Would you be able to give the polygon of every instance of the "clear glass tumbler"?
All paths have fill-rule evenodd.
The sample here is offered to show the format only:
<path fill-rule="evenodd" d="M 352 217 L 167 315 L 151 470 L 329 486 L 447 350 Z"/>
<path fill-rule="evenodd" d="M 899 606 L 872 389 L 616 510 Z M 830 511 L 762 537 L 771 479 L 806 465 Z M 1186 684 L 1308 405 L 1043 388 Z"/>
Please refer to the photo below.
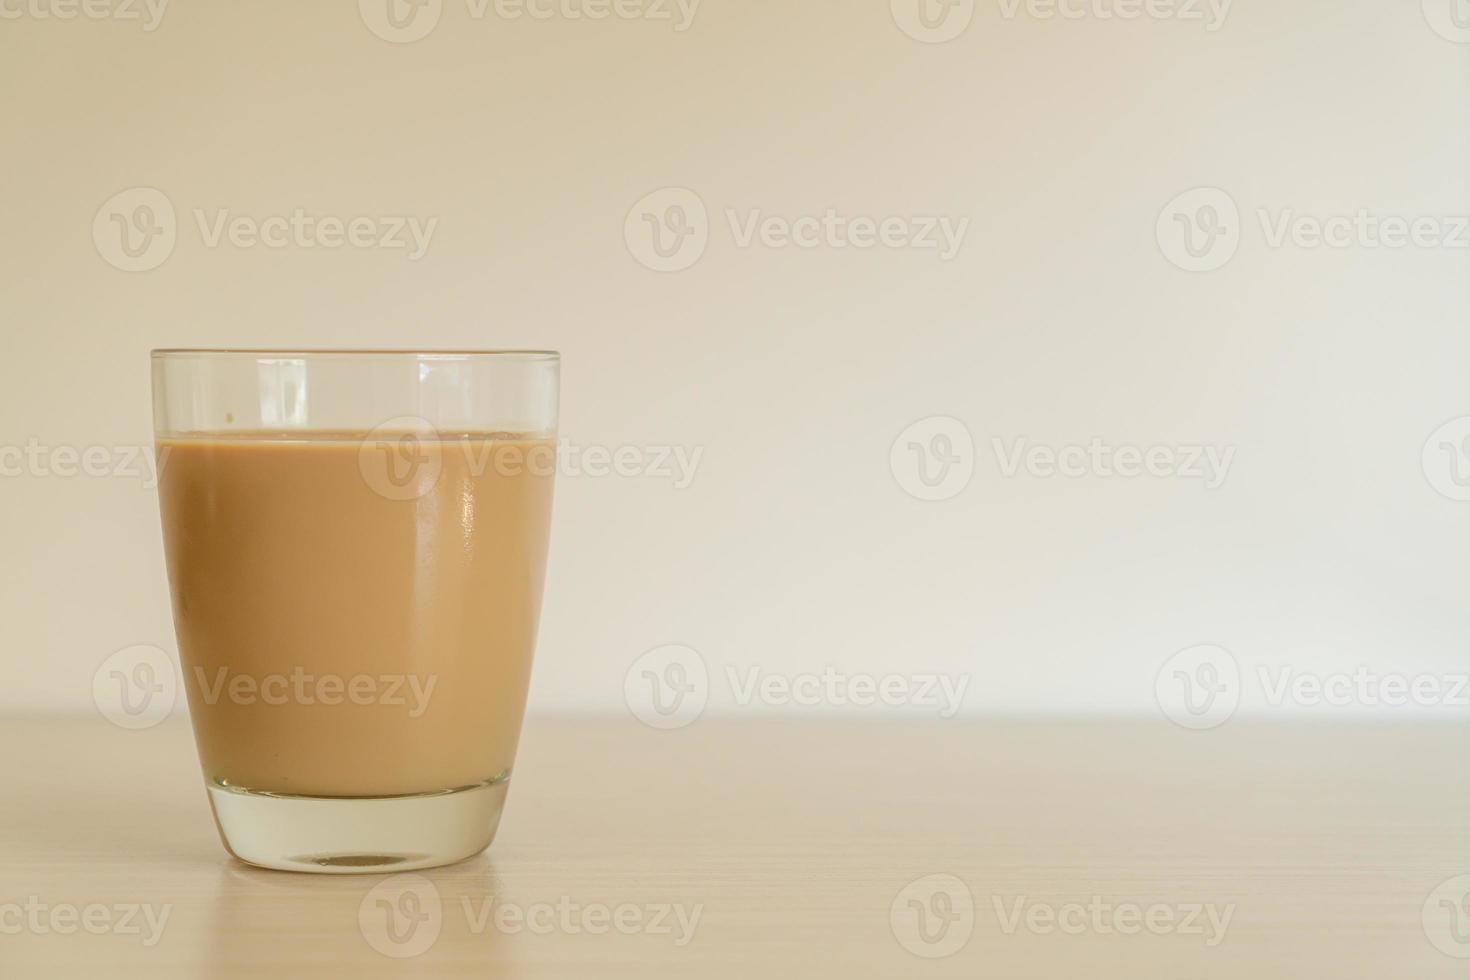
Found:
<path fill-rule="evenodd" d="M 488 847 L 500 819 L 522 721 L 541 602 L 555 470 L 559 356 L 539 351 L 363 351 L 157 350 L 151 355 L 161 517 L 177 637 L 191 717 L 210 801 L 225 847 L 243 861 L 270 868 L 339 873 L 398 871 L 456 862 Z"/>

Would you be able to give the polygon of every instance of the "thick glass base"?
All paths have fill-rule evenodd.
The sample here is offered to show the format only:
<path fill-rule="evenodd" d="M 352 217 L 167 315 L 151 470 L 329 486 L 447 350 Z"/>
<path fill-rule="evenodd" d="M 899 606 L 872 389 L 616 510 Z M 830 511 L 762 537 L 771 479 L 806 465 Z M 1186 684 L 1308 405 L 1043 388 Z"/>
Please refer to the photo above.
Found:
<path fill-rule="evenodd" d="M 277 795 L 211 783 L 208 788 L 211 805 L 226 848 L 241 861 L 270 869 L 333 874 L 391 873 L 450 864 L 475 855 L 489 846 L 498 826 L 508 786 L 508 776 L 491 782 L 432 794 L 378 798 L 326 798 Z"/>

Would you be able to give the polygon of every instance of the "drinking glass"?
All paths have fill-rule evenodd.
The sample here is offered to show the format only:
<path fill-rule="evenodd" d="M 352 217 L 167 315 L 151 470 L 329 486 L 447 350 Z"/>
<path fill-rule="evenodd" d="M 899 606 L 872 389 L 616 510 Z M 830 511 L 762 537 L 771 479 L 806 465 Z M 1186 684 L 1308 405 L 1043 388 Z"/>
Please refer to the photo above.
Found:
<path fill-rule="evenodd" d="M 174 620 L 191 718 L 210 803 L 226 850 L 246 862 L 270 868 L 335 873 L 411 870 L 458 861 L 487 848 L 499 823 L 519 737 L 540 610 L 555 469 L 560 356 L 542 351 L 158 350 L 152 353 L 153 402 L 161 513 Z"/>

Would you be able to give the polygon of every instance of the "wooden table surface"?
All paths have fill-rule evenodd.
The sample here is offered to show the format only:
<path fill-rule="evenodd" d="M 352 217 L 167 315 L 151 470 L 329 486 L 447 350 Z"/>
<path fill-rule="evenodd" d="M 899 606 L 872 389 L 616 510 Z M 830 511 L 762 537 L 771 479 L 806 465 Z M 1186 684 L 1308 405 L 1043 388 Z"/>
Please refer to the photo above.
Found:
<path fill-rule="evenodd" d="M 656 732 L 631 719 L 529 722 L 502 827 L 487 855 L 415 876 L 309 876 L 257 870 L 230 860 L 217 842 L 186 725 L 173 721 L 145 731 L 122 731 L 101 720 L 5 720 L 0 768 L 0 977 L 607 976 L 1090 978 L 1360 978 L 1470 978 L 1470 867 L 1470 725 L 1257 723 L 1239 718 L 1214 731 L 1186 731 L 1163 721 L 834 722 L 702 719 L 683 730 Z"/>

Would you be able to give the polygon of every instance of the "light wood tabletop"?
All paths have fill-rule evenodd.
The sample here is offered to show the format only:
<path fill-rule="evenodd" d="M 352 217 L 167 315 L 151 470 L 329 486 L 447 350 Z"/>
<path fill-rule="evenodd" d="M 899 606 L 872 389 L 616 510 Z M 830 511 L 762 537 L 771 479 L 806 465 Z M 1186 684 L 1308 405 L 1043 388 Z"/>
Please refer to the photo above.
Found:
<path fill-rule="evenodd" d="M 0 977 L 609 976 L 1092 978 L 1464 978 L 1470 975 L 1470 726 L 1234 721 L 1214 731 L 1186 731 L 1163 720 L 835 722 L 703 719 L 679 731 L 654 731 L 631 719 L 528 722 L 503 826 L 489 852 L 459 865 L 412 874 L 329 877 L 257 870 L 229 859 L 216 839 L 187 726 L 175 720 L 144 731 L 123 731 L 102 720 L 6 720 L 0 771 Z"/>

